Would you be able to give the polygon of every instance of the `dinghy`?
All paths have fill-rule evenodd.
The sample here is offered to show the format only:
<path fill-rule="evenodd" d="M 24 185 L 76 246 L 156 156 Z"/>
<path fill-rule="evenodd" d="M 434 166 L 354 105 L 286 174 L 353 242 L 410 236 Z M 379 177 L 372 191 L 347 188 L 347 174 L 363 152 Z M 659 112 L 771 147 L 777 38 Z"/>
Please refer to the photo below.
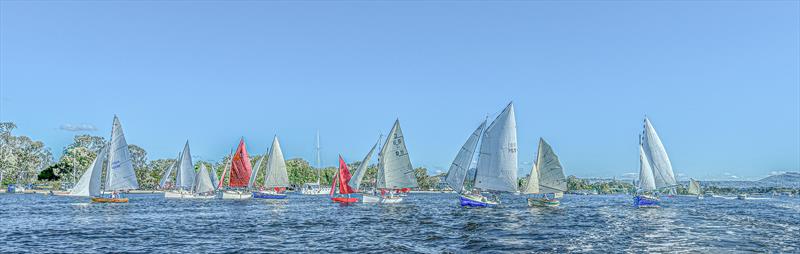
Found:
<path fill-rule="evenodd" d="M 286 188 L 290 185 L 284 158 L 277 135 L 275 136 L 270 150 L 269 151 L 264 180 L 264 185 L 262 190 L 253 193 L 253 198 L 266 199 L 286 199 Z M 259 167 L 263 158 L 263 156 L 253 171 L 253 175 L 251 177 L 249 187 L 255 181 Z"/>
<path fill-rule="evenodd" d="M 107 170 L 105 183 L 103 187 L 103 191 L 110 191 L 110 196 L 102 196 L 102 192 L 99 191 L 100 179 L 100 173 L 97 173 L 97 179 L 88 180 L 89 184 L 95 186 L 89 186 L 87 190 L 77 190 L 77 193 L 89 193 L 92 197 L 92 202 L 103 203 L 128 203 L 128 198 L 121 197 L 120 192 L 138 189 L 138 184 L 134 169 L 131 160 L 130 152 L 122 130 L 121 124 L 117 116 L 114 116 L 111 139 L 107 152 Z M 88 170 L 83 175 L 90 174 L 90 177 L 94 177 L 95 171 L 93 170 L 102 171 L 102 166 L 99 168 L 93 168 L 98 164 L 102 164 L 102 160 L 106 155 L 101 152 L 98 156 L 93 164 L 92 170 Z M 98 190 L 97 194 L 92 192 Z"/>
<path fill-rule="evenodd" d="M 397 194 L 397 191 L 406 188 L 414 188 L 418 187 L 415 171 L 411 164 L 408 151 L 405 145 L 404 137 L 398 119 L 395 122 L 378 156 L 379 161 L 376 179 L 376 189 L 380 190 L 381 194 L 378 202 L 386 204 L 397 203 L 402 202 L 403 197 Z"/>
<path fill-rule="evenodd" d="M 231 157 L 230 162 L 221 176 L 221 180 L 218 184 L 218 190 L 217 197 L 221 199 L 234 200 L 252 199 L 252 192 L 246 189 L 249 183 L 252 171 L 252 167 L 249 156 L 246 149 L 246 145 L 242 137 L 235 153 Z M 226 174 L 228 175 L 228 189 L 223 191 L 222 187 Z"/>
<path fill-rule="evenodd" d="M 469 170 L 480 138 L 487 121 L 483 121 L 475 131 L 470 136 L 458 152 L 448 171 L 445 181 L 454 191 L 460 195 L 460 202 L 461 206 L 473 206 L 478 207 L 495 206 L 499 203 L 487 201 L 485 197 L 472 195 L 469 193 L 474 185 L 475 174 L 477 170 Z M 471 174 L 469 180 L 467 177 L 470 172 Z"/>
<path fill-rule="evenodd" d="M 348 182 L 348 184 L 353 190 L 357 192 L 361 190 L 361 183 L 365 175 L 368 168 L 369 163 L 380 141 L 380 136 L 378 140 L 374 145 L 365 157 L 361 162 L 351 178 Z M 376 189 L 373 189 L 372 194 L 369 194 L 362 192 L 362 203 L 375 203 L 380 202 L 381 198 L 374 194 Z"/>
<path fill-rule="evenodd" d="M 173 189 L 164 191 L 164 198 L 187 198 L 193 196 L 192 190 L 194 187 L 196 172 L 195 174 L 194 166 L 192 162 L 188 139 L 178 159 L 175 164 L 177 168 Z M 168 179 L 169 177 L 168 173 L 175 167 L 171 167 L 165 175 Z M 170 182 L 165 179 L 162 179 L 165 183 Z M 163 189 L 168 186 L 162 186 Z"/>
<path fill-rule="evenodd" d="M 694 195 L 698 198 L 696 199 L 703 199 L 704 196 L 701 193 L 701 189 L 699 181 L 697 181 L 693 179 L 690 178 L 690 181 L 689 186 L 687 191 L 689 195 Z"/>
<path fill-rule="evenodd" d="M 644 130 L 640 139 L 640 163 L 639 184 L 637 187 L 637 194 L 634 198 L 634 206 L 642 208 L 651 208 L 660 207 L 660 200 L 658 196 L 659 190 L 664 190 L 671 191 L 677 184 L 673 172 L 670 160 L 662 143 L 654 128 L 648 118 L 644 119 Z"/>
<path fill-rule="evenodd" d="M 352 203 L 359 202 L 357 198 L 350 196 L 355 192 L 347 183 L 350 181 L 351 177 L 348 167 L 340 154 L 339 157 L 339 168 L 334 177 L 332 181 L 332 187 L 330 191 L 330 197 L 333 202 L 338 203 Z"/>
<path fill-rule="evenodd" d="M 567 184 L 563 169 L 558 157 L 554 152 L 551 146 L 540 137 L 538 148 L 537 158 L 529 175 L 525 189 L 523 191 L 524 194 L 535 194 L 535 196 L 527 198 L 529 206 L 537 206 L 552 207 L 559 206 L 560 202 L 557 196 L 567 191 Z"/>

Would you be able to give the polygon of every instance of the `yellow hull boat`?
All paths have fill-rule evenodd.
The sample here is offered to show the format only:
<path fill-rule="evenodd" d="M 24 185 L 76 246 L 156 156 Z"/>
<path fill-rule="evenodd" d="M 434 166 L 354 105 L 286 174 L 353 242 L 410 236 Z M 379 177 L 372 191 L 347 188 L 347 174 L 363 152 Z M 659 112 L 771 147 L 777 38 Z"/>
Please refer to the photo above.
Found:
<path fill-rule="evenodd" d="M 93 197 L 92 200 L 92 202 L 101 203 L 128 203 L 128 198 L 107 198 L 97 197 Z"/>

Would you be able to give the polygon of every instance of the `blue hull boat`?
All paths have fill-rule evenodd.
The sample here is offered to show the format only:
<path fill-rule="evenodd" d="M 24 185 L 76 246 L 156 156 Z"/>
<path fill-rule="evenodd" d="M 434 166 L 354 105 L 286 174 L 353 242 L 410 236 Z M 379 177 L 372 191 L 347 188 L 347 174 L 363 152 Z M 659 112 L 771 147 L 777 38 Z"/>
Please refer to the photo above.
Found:
<path fill-rule="evenodd" d="M 656 208 L 660 207 L 660 200 L 657 198 L 645 195 L 638 195 L 634 197 L 634 206 L 638 208 Z"/>
<path fill-rule="evenodd" d="M 286 199 L 288 195 L 284 194 L 268 193 L 262 192 L 253 192 L 253 198 L 260 199 Z"/>
<path fill-rule="evenodd" d="M 496 207 L 497 203 L 492 202 L 488 201 L 482 201 L 467 197 L 463 196 L 460 196 L 460 205 L 463 207 Z"/>

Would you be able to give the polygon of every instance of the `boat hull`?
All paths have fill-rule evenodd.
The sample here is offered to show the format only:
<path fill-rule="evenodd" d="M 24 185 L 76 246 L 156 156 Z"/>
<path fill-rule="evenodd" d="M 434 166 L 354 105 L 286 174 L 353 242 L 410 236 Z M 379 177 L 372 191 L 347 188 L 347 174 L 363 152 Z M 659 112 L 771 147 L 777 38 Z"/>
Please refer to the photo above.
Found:
<path fill-rule="evenodd" d="M 560 201 L 558 199 L 538 198 L 529 198 L 527 199 L 529 207 L 530 206 L 537 207 L 557 207 L 560 205 Z"/>
<path fill-rule="evenodd" d="M 253 196 L 251 192 L 235 191 L 222 191 L 217 194 L 217 198 L 219 199 L 228 200 L 245 200 L 252 199 Z"/>
<path fill-rule="evenodd" d="M 660 207 L 660 200 L 657 198 L 652 196 L 644 195 L 638 195 L 634 197 L 634 206 L 638 208 L 656 208 Z"/>
<path fill-rule="evenodd" d="M 91 200 L 96 203 L 128 203 L 128 198 L 109 198 L 97 197 L 93 197 Z"/>
<path fill-rule="evenodd" d="M 274 199 L 279 200 L 286 199 L 288 195 L 284 194 L 277 193 L 263 192 L 253 192 L 252 194 L 254 199 Z"/>
<path fill-rule="evenodd" d="M 485 199 L 485 197 L 477 197 L 461 195 L 460 198 L 460 205 L 463 207 L 495 207 L 500 204 L 498 203 L 500 202 L 496 202 L 490 201 Z"/>
<path fill-rule="evenodd" d="M 331 200 L 336 203 L 354 203 L 358 202 L 358 200 L 357 198 L 347 197 L 332 197 Z"/>
<path fill-rule="evenodd" d="M 376 203 L 380 202 L 380 197 L 371 195 L 366 195 L 366 194 L 362 196 L 362 202 L 365 203 Z"/>
<path fill-rule="evenodd" d="M 329 195 L 330 191 L 330 188 L 321 188 L 317 189 L 305 189 L 301 190 L 301 194 L 306 195 Z"/>

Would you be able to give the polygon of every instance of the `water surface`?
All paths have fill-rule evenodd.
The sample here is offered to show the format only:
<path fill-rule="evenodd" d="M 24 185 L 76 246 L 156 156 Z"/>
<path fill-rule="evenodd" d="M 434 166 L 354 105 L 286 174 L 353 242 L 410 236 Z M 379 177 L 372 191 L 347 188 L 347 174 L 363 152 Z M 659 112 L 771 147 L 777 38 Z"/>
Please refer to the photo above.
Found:
<path fill-rule="evenodd" d="M 164 200 L 161 195 L 130 195 L 131 202 L 126 204 L 91 204 L 88 199 L 30 194 L 0 194 L 0 252 L 54 252 L 65 253 L 126 252 L 150 253 L 233 252 L 413 252 L 428 253 L 451 252 L 611 252 L 800 252 L 800 198 L 781 198 L 757 200 L 742 200 L 714 198 L 699 200 L 688 197 L 667 198 L 662 209 L 634 209 L 631 196 L 565 196 L 560 208 L 528 208 L 523 196 L 504 196 L 504 207 L 492 209 L 467 209 L 458 207 L 456 194 L 434 194 L 412 193 L 401 205 L 376 205 L 366 204 L 344 205 L 331 203 L 326 196 L 291 195 L 287 202 L 200 200 Z"/>

